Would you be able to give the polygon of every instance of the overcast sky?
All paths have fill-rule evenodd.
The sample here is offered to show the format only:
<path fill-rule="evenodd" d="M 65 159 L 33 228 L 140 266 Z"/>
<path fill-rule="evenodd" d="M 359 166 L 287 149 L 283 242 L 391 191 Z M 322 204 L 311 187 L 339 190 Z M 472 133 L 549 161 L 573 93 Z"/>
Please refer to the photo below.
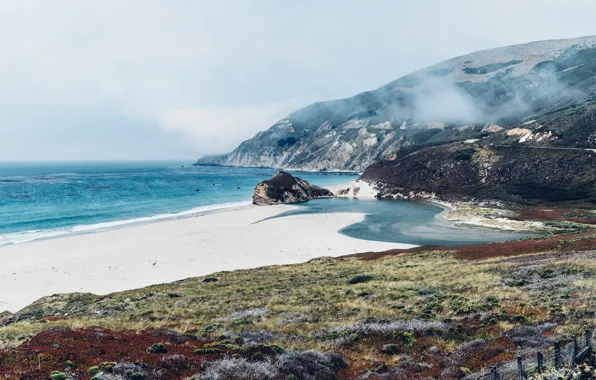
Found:
<path fill-rule="evenodd" d="M 364 0 L 360 1 L 342 0 L 215 0 L 153 0 L 71 0 L 0 0 L 0 160 L 154 159 L 194 159 L 204 154 L 225 152 L 291 112 L 314 101 L 349 96 L 375 88 L 412 71 L 452 57 L 487 48 L 544 39 L 574 37 L 596 34 L 596 0 L 502 0 L 489 2 L 474 0 Z"/>

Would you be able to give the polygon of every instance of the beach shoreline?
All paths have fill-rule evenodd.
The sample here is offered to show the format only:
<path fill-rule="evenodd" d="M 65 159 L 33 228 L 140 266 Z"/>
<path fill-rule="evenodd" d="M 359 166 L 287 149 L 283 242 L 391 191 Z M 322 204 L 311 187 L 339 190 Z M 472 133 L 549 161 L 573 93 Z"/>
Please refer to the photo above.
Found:
<path fill-rule="evenodd" d="M 230 211 L 240 210 L 252 206 L 252 202 L 248 201 L 239 201 L 230 203 L 216 204 L 198 207 L 178 212 L 166 213 L 127 219 L 102 222 L 91 224 L 83 224 L 60 229 L 53 229 L 34 231 L 27 231 L 0 236 L 0 248 L 12 245 L 30 243 L 36 241 L 61 238 L 78 235 L 89 234 L 154 223 L 171 220 L 176 220 Z M 9 242 L 4 242 L 2 238 L 6 238 Z"/>
<path fill-rule="evenodd" d="M 195 211 L 190 210 L 159 219 L 145 218 L 139 221 L 122 221 L 104 228 L 88 228 L 77 233 L 38 239 L 24 243 L 0 246 L 0 259 L 4 263 L 0 269 L 0 310 L 16 311 L 42 297 L 60 293 L 87 292 L 101 295 L 225 271 L 273 265 L 294 264 L 325 256 L 337 257 L 363 252 L 413 248 L 417 245 L 357 239 L 341 233 L 345 227 L 363 221 L 366 215 L 359 212 L 291 215 L 280 218 L 275 217 L 297 208 L 294 204 L 260 207 L 244 202 L 230 205 L 214 205 L 211 209 Z M 330 187 L 337 198 L 357 198 L 371 200 L 377 198 L 374 185 L 363 181 L 353 181 Z M 444 209 L 434 217 L 441 222 L 463 227 L 487 228 L 451 219 L 449 215 L 459 208 L 455 205 L 433 199 L 417 200 Z M 471 220 L 467 212 L 459 216 Z"/>
<path fill-rule="evenodd" d="M 344 227 L 362 221 L 366 215 L 359 213 L 341 213 L 296 215 L 280 218 L 269 219 L 297 207 L 289 205 L 265 207 L 250 206 L 190 217 L 130 226 L 87 234 L 75 235 L 0 247 L 0 259 L 4 263 L 0 269 L 0 310 L 16 311 L 42 297 L 60 293 L 83 292 L 101 295 L 225 271 L 273 265 L 294 264 L 325 256 L 335 257 L 357 252 L 411 248 L 415 245 L 361 240 L 338 233 Z"/>

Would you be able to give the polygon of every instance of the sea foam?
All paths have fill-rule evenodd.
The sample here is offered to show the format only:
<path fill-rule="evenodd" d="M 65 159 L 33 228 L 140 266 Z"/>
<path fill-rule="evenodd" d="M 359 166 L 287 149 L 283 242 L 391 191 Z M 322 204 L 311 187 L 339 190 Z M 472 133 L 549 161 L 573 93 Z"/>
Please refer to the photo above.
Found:
<path fill-rule="evenodd" d="M 84 225 L 79 225 L 66 228 L 43 230 L 34 230 L 0 235 L 0 247 L 10 245 L 29 242 L 42 239 L 47 239 L 72 235 L 102 231 L 120 228 L 137 224 L 142 224 L 168 220 L 173 220 L 183 218 L 196 216 L 205 213 L 250 206 L 252 202 L 246 201 L 241 202 L 234 202 L 210 205 L 195 208 L 175 213 L 168 213 L 130 219 Z"/>

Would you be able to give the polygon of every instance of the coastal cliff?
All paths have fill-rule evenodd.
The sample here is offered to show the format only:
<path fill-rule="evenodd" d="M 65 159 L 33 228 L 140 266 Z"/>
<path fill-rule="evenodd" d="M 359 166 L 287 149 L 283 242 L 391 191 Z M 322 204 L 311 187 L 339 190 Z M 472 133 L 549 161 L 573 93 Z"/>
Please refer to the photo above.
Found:
<path fill-rule="evenodd" d="M 423 148 L 460 141 L 475 140 L 532 146 L 575 147 L 596 149 L 596 134 L 594 130 L 594 116 L 591 106 L 596 94 L 596 36 L 573 39 L 542 41 L 481 51 L 448 60 L 397 79 L 375 90 L 362 93 L 350 98 L 315 103 L 289 115 L 265 131 L 244 142 L 228 155 L 203 157 L 197 164 L 286 168 L 290 167 L 308 170 L 362 170 L 379 160 L 391 160 Z M 561 134 L 559 126 L 573 123 L 573 128 L 564 128 L 567 132 Z"/>
<path fill-rule="evenodd" d="M 572 148 L 562 149 L 516 146 L 482 145 L 471 143 L 455 143 L 426 148 L 392 161 L 383 161 L 369 166 L 360 179 L 376 183 L 382 198 L 418 198 L 420 194 L 430 194 L 434 197 L 447 200 L 472 198 L 485 199 L 496 199 L 520 203 L 535 202 L 552 202 L 573 200 L 596 201 L 596 152 L 590 149 Z"/>
<path fill-rule="evenodd" d="M 258 184 L 255 189 L 253 199 L 253 204 L 258 205 L 269 205 L 287 203 L 296 203 L 305 202 L 309 200 L 317 198 L 332 197 L 333 193 L 326 189 L 319 187 L 299 178 L 295 177 L 285 171 L 281 171 L 270 180 L 263 181 Z"/>

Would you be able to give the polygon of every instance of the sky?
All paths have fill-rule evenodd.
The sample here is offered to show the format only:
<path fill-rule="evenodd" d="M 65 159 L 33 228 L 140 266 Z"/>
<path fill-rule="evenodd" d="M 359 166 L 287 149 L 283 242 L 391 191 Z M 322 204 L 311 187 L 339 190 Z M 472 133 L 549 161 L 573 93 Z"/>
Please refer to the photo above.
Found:
<path fill-rule="evenodd" d="M 205 154 L 225 153 L 291 112 L 316 101 L 352 96 L 362 91 L 371 90 L 408 73 L 452 57 L 494 47 L 545 39 L 577 37 L 596 34 L 596 0 L 509 0 L 489 1 L 467 0 L 306 0 L 300 1 L 278 0 L 50 0 L 0 0 L 0 161 L 43 160 L 128 160 L 195 159 Z"/>

